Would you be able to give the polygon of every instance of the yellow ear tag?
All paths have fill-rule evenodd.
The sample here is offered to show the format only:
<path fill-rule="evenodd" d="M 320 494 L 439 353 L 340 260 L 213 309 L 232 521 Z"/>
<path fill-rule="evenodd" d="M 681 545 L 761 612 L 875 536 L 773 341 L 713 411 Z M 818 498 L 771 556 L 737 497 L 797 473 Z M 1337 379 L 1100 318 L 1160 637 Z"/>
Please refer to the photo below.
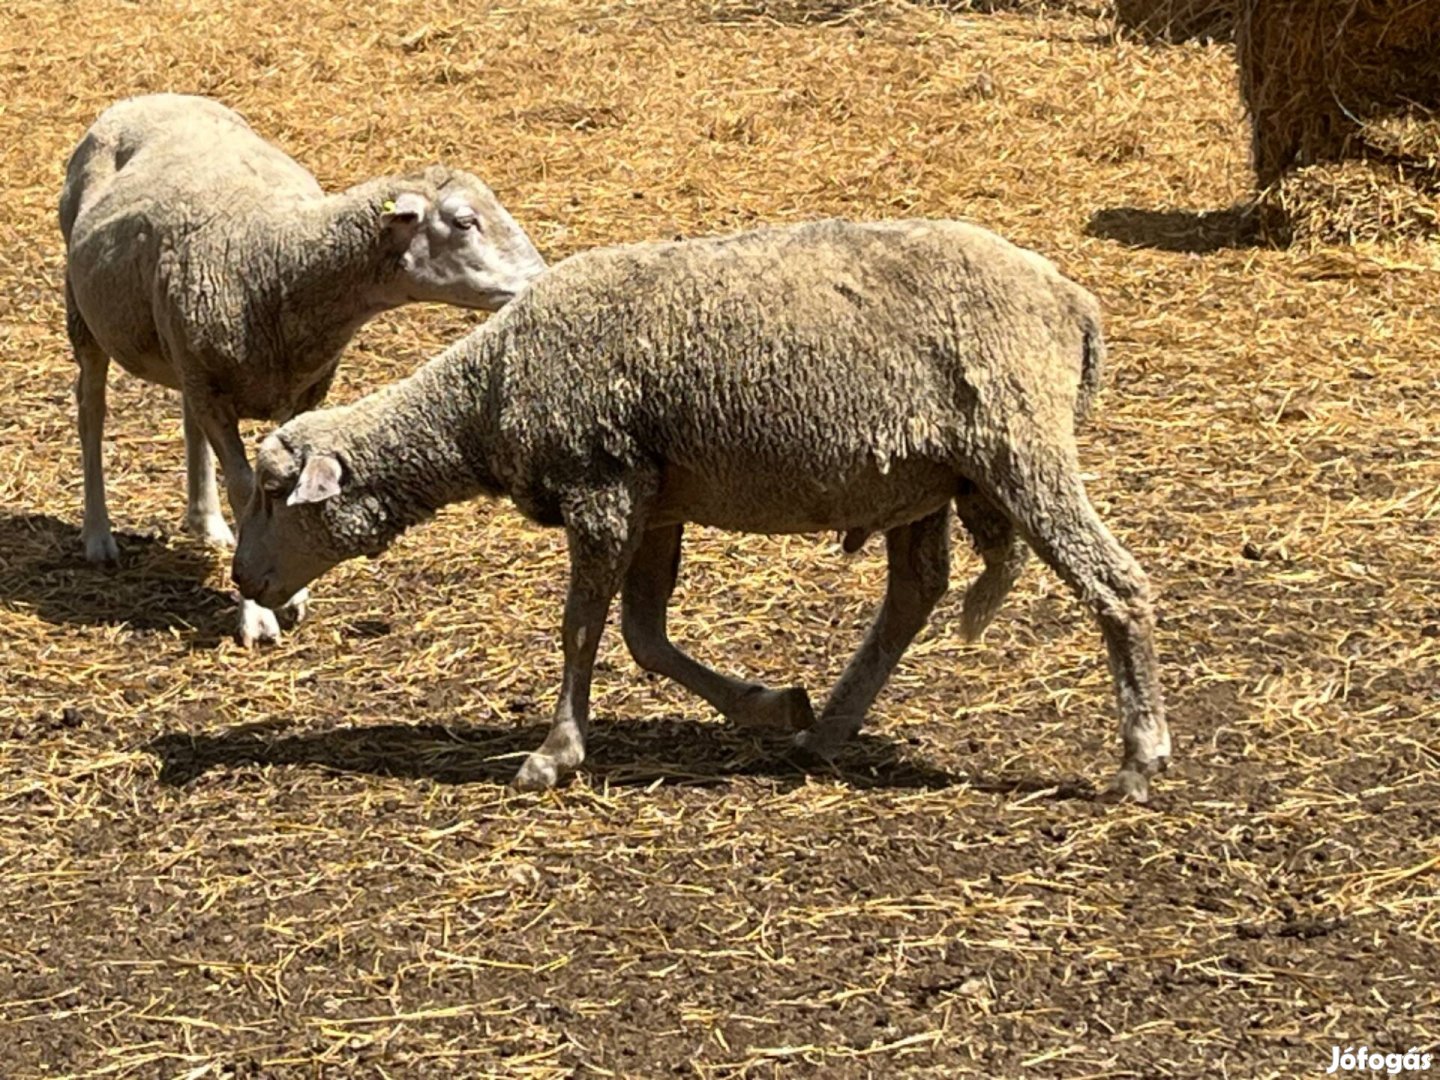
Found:
<path fill-rule="evenodd" d="M 392 213 L 395 209 L 395 201 L 392 199 L 388 199 L 383 203 L 382 208 L 383 212 L 388 213 Z"/>

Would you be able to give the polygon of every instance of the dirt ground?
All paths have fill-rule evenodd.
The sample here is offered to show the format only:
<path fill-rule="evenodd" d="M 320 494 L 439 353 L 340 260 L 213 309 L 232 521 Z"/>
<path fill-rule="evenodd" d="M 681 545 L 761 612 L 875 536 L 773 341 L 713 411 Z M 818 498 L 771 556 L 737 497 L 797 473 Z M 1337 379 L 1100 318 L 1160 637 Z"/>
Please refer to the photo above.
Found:
<path fill-rule="evenodd" d="M 890 4 L 542 0 L 336 4 L 10 0 L 0 21 L 0 181 L 12 224 L 0 249 L 0 1075 L 100 1077 L 1283 1077 L 1321 1074 L 1338 1044 L 1398 1052 L 1440 1043 L 1440 864 L 1437 375 L 1440 363 L 1440 252 L 1422 247 L 1277 251 L 1252 246 L 1238 210 L 1252 183 L 1230 47 L 1119 41 L 1086 12 L 972 13 Z M 638 673 L 612 627 L 601 650 L 592 759 L 573 782 L 546 796 L 508 795 L 502 783 L 540 736 L 558 684 L 563 539 L 494 504 L 455 506 L 374 562 L 348 564 L 316 584 L 313 618 L 276 648 L 247 653 L 232 642 L 226 560 L 182 536 L 183 460 L 176 398 L 113 373 L 107 463 L 123 565 L 109 572 L 84 564 L 78 540 L 80 485 L 54 206 L 67 154 L 94 116 L 116 97 L 166 88 L 218 95 L 333 186 L 443 158 L 481 172 L 552 260 L 587 246 L 831 215 L 969 217 L 1045 253 L 1104 299 L 1112 375 L 1082 444 L 1094 502 L 1154 578 L 1176 756 L 1148 808 L 1097 802 L 1119 752 L 1101 638 L 1072 597 L 1035 563 L 981 644 L 965 644 L 952 591 L 837 767 L 806 769 L 787 758 L 783 737 L 732 729 L 686 692 Z M 834 537 L 746 537 L 699 531 L 690 537 L 672 624 L 677 638 L 717 666 L 823 695 L 862 633 L 884 583 L 880 543 L 847 558 Z M 408 371 L 479 318 L 418 307 L 377 319 L 349 351 L 331 400 L 347 400 Z M 957 584 L 978 567 L 957 541 Z"/>

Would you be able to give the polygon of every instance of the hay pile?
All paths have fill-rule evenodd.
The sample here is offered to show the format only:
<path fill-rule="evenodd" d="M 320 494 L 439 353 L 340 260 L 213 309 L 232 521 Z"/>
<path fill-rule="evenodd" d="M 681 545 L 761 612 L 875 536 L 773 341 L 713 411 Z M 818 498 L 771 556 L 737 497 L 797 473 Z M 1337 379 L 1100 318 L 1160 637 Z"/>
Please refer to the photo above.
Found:
<path fill-rule="evenodd" d="M 1377 243 L 1402 238 L 1425 238 L 1440 235 L 1440 198 L 1431 184 L 1415 183 L 1403 170 L 1381 163 L 1346 161 L 1305 166 L 1286 174 L 1263 199 L 1272 213 L 1263 219 L 1273 240 L 1306 247 L 1363 242 Z"/>
<path fill-rule="evenodd" d="M 1254 165 L 1266 204 L 1277 212 L 1271 222 L 1280 239 L 1306 243 L 1346 242 L 1435 236 L 1440 218 L 1440 0 L 1360 0 L 1320 5 L 1298 0 L 1243 0 L 1237 35 L 1241 90 L 1252 121 Z"/>

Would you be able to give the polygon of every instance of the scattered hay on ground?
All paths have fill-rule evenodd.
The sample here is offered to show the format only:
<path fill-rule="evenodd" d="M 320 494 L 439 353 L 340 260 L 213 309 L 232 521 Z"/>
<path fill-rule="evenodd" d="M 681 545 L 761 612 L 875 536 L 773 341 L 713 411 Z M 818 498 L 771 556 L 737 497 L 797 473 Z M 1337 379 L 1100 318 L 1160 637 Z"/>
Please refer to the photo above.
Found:
<path fill-rule="evenodd" d="M 907 5 L 906 0 L 709 0 L 709 16 L 721 23 L 741 23 L 751 21 L 767 21 L 782 25 L 833 25 L 862 22 L 897 14 Z M 908 0 L 916 6 L 958 13 L 1012 13 L 1035 14 L 1051 11 L 1083 15 L 1098 18 L 1108 13 L 1109 0 Z"/>
<path fill-rule="evenodd" d="M 1017 12 L 1030 14 L 1046 11 L 1059 11 L 1092 16 L 1098 16 L 1104 13 L 1105 3 L 1096 0 L 1088 3 L 1084 0 L 916 0 L 920 3 L 957 12 L 971 11 L 984 13 Z"/>
<path fill-rule="evenodd" d="M 1237 0 L 1114 0 L 1114 16 L 1119 27 L 1144 39 L 1177 42 L 1195 40 L 1226 41 L 1234 34 L 1237 16 Z"/>
<path fill-rule="evenodd" d="M 892 7 L 891 0 L 711 0 L 708 12 L 711 19 L 722 24 L 742 23 L 756 21 L 795 26 L 829 26 L 881 17 Z"/>

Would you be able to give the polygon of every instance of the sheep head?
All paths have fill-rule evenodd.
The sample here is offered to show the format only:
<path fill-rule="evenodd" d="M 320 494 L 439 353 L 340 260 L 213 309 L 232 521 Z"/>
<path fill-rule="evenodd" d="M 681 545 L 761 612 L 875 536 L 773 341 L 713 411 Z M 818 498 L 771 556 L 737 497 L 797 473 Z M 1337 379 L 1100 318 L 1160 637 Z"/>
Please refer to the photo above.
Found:
<path fill-rule="evenodd" d="M 433 167 L 421 175 L 397 182 L 395 193 L 381 203 L 380 226 L 384 241 L 395 258 L 391 279 L 383 283 L 391 303 L 434 301 L 491 311 L 498 310 L 547 267 L 526 233 L 481 180 L 464 171 Z"/>
<path fill-rule="evenodd" d="M 293 438 L 291 430 L 299 420 L 264 439 L 257 457 L 254 493 L 239 524 L 239 536 L 231 573 L 243 596 L 267 607 L 279 607 L 309 583 L 334 566 L 355 556 L 380 554 L 399 529 L 386 527 L 390 517 L 381 501 L 354 482 L 345 452 L 339 448 L 323 449 L 302 438 Z M 323 414 L 307 414 L 306 421 L 324 416 L 334 425 L 333 414 L 344 410 L 328 410 Z"/>

